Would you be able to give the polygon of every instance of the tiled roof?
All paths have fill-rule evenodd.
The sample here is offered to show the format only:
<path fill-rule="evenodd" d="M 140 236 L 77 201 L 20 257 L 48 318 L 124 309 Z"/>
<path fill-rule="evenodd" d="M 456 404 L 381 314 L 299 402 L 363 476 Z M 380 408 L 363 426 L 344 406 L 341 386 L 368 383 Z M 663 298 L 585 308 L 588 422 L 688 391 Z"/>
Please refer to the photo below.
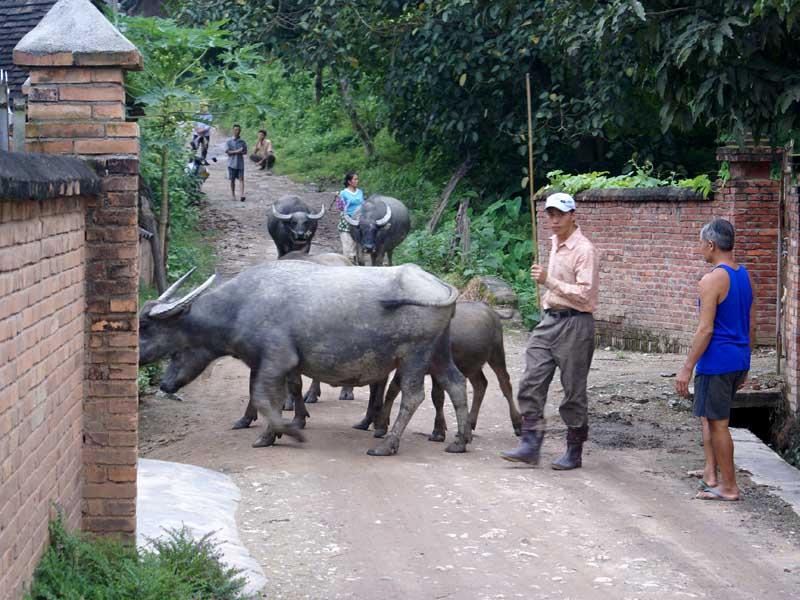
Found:
<path fill-rule="evenodd" d="M 9 71 L 9 85 L 12 97 L 21 95 L 21 87 L 28 75 L 27 71 L 15 67 L 12 60 L 12 53 L 15 46 L 24 35 L 34 28 L 55 3 L 55 0 L 0 0 L 0 69 Z"/>

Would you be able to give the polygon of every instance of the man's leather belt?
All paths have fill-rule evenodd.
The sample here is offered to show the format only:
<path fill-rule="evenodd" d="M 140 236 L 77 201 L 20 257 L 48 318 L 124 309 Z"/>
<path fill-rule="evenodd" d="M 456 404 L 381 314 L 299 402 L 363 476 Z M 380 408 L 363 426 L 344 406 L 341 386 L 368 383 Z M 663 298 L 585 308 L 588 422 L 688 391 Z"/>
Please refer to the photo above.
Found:
<path fill-rule="evenodd" d="M 549 309 L 545 309 L 545 313 L 556 318 L 562 318 L 580 315 L 587 314 L 592 314 L 574 309 L 568 308 L 570 309 L 563 309 L 557 310 Z"/>

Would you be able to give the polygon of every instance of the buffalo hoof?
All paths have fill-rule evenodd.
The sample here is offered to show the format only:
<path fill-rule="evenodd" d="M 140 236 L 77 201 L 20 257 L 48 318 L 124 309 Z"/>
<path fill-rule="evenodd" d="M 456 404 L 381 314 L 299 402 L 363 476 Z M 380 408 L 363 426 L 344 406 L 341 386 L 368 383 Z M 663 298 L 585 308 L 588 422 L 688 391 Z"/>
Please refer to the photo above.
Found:
<path fill-rule="evenodd" d="M 367 431 L 369 427 L 371 423 L 370 419 L 365 418 L 352 426 L 355 429 L 363 430 Z"/>
<path fill-rule="evenodd" d="M 339 400 L 347 401 L 354 400 L 354 395 L 352 389 L 353 388 L 345 387 L 340 392 Z"/>
<path fill-rule="evenodd" d="M 472 440 L 471 430 L 468 430 L 467 435 L 457 434 L 455 440 L 446 447 L 445 451 L 449 453 L 462 453 L 466 452 L 467 448 L 467 444 Z"/>
<path fill-rule="evenodd" d="M 283 407 L 283 410 L 288 411 L 294 410 L 294 402 L 293 398 L 290 396 L 285 399 Z"/>
<path fill-rule="evenodd" d="M 292 427 L 294 427 L 298 429 L 304 429 L 306 426 L 306 420 L 305 418 L 295 417 L 292 421 Z"/>
<path fill-rule="evenodd" d="M 445 431 L 434 430 L 428 438 L 429 441 L 436 442 L 444 442 L 446 437 Z"/>
<path fill-rule="evenodd" d="M 462 453 L 466 452 L 466 443 L 458 439 L 449 444 L 445 449 L 446 452 L 451 453 Z"/>
<path fill-rule="evenodd" d="M 233 430 L 248 428 L 252 422 L 256 420 L 255 418 L 251 418 L 246 416 L 243 416 L 234 423 L 232 427 Z"/>
<path fill-rule="evenodd" d="M 366 453 L 371 456 L 389 456 L 397 453 L 399 446 L 399 439 L 394 435 L 389 434 L 385 437 L 382 442 L 373 448 Z"/>
<path fill-rule="evenodd" d="M 317 394 L 313 394 L 309 390 L 304 396 L 304 403 L 307 404 L 313 404 L 318 402 L 319 398 Z"/>
<path fill-rule="evenodd" d="M 263 447 L 268 447 L 274 444 L 276 440 L 277 436 L 275 433 L 270 430 L 262 433 L 252 445 L 252 447 L 256 448 Z"/>
<path fill-rule="evenodd" d="M 383 428 L 376 428 L 373 433 L 373 437 L 378 438 L 383 438 L 387 434 L 387 430 Z"/>
<path fill-rule="evenodd" d="M 307 441 L 300 429 L 293 424 L 284 428 L 282 433 L 292 438 L 296 441 L 301 443 Z"/>

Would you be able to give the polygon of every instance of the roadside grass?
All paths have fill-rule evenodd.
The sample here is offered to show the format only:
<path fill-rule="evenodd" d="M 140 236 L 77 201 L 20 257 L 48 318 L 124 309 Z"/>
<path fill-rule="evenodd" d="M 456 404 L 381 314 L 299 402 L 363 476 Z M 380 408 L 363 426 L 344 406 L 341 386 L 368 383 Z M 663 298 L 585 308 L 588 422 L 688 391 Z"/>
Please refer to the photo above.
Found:
<path fill-rule="evenodd" d="M 208 535 L 196 542 L 186 529 L 166 530 L 166 536 L 150 542 L 152 549 L 140 550 L 132 544 L 105 538 L 92 538 L 78 532 L 68 532 L 60 516 L 49 524 L 50 544 L 36 569 L 31 588 L 24 600 L 162 600 L 168 598 L 176 600 L 193 600 L 201 598 L 220 600 L 242 600 L 246 598 L 243 592 L 246 581 L 236 569 L 227 567 L 220 562 L 221 554 L 216 544 Z"/>

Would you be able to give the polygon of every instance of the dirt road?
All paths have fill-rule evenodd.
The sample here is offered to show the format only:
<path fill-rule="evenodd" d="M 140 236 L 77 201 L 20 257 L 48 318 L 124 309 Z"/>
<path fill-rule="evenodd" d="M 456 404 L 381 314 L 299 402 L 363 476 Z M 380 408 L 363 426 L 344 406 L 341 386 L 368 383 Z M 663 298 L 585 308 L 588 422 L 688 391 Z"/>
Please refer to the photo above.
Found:
<path fill-rule="evenodd" d="M 740 474 L 745 492 L 743 503 L 723 503 L 694 501 L 696 481 L 685 477 L 686 470 L 702 465 L 697 426 L 672 391 L 673 379 L 665 376 L 678 367 L 681 357 L 627 354 L 598 350 L 590 377 L 591 431 L 583 469 L 567 472 L 516 467 L 498 458 L 498 452 L 516 445 L 505 404 L 493 375 L 470 452 L 460 455 L 445 454 L 443 445 L 426 441 L 433 422 L 433 408 L 426 402 L 414 417 L 394 458 L 367 457 L 373 434 L 349 428 L 363 415 L 367 390 L 357 388 L 355 402 L 338 402 L 338 391 L 324 386 L 322 402 L 311 406 L 305 445 L 283 440 L 273 448 L 252 449 L 258 430 L 231 431 L 230 424 L 243 413 L 247 400 L 248 370 L 232 358 L 221 359 L 182 392 L 183 403 L 154 394 L 143 398 L 140 414 L 140 448 L 143 456 L 204 466 L 230 474 L 241 488 L 243 497 L 238 516 L 242 539 L 263 567 L 269 581 L 264 597 L 293 599 L 676 598 L 788 599 L 800 597 L 800 520 L 778 500 Z M 283 193 L 296 192 L 316 206 L 333 198 L 283 178 L 249 170 L 246 203 L 230 201 L 222 160 L 212 167 L 204 223 L 218 233 L 219 274 L 227 278 L 250 264 L 275 258 L 274 246 L 264 230 L 268 206 Z M 506 345 L 512 382 L 518 381 L 526 332 L 506 331 Z M 555 415 L 544 448 L 545 465 L 563 450 L 563 425 Z M 315 251 L 339 249 L 333 213 L 322 220 Z M 756 359 L 754 371 L 768 370 L 769 355 Z M 562 391 L 554 384 L 551 406 L 557 403 Z M 211 152 L 222 154 L 218 143 Z"/>

